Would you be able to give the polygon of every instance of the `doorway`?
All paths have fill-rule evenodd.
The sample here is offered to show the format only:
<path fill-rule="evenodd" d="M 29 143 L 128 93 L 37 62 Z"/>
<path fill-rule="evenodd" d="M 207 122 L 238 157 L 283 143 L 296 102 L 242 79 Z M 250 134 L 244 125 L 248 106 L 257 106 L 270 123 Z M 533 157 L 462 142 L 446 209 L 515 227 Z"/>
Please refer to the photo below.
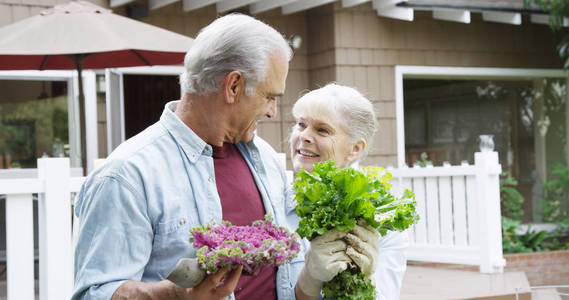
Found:
<path fill-rule="evenodd" d="M 124 74 L 124 98 L 125 120 L 125 138 L 127 139 L 139 133 L 149 126 L 158 121 L 164 109 L 166 103 L 180 98 L 180 88 L 178 76 L 170 75 L 152 75 Z"/>

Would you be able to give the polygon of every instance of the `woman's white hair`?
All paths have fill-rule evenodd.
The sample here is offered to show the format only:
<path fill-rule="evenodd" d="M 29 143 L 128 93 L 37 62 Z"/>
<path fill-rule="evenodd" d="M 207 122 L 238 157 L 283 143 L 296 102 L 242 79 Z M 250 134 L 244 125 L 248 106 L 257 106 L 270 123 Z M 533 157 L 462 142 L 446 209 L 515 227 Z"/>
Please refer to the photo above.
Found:
<path fill-rule="evenodd" d="M 270 57 L 274 55 L 280 55 L 290 61 L 292 54 L 292 50 L 281 34 L 268 25 L 249 16 L 238 14 L 231 14 L 217 19 L 201 30 L 184 59 L 185 70 L 180 77 L 180 83 L 184 93 L 206 95 L 218 91 L 221 79 L 232 71 L 239 71 L 244 76 L 246 84 L 246 94 L 251 95 L 259 82 L 264 81 L 267 71 Z"/>
<path fill-rule="evenodd" d="M 362 154 L 357 157 L 351 164 L 362 161 L 367 155 L 373 143 L 373 139 L 378 127 L 375 111 L 372 103 L 356 89 L 346 86 L 331 83 L 323 87 L 312 91 L 306 94 L 296 101 L 292 109 L 293 116 L 297 119 L 313 112 L 329 111 L 335 113 L 338 118 L 339 125 L 345 130 L 351 142 L 355 143 L 362 139 L 366 142 L 366 146 Z"/>

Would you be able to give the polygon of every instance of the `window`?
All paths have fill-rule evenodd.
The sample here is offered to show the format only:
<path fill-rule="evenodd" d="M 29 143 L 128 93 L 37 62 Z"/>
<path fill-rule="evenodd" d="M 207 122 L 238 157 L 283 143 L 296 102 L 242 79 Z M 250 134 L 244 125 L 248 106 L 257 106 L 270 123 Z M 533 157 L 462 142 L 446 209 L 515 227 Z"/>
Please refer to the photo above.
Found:
<path fill-rule="evenodd" d="M 455 165 L 463 162 L 474 163 L 474 153 L 479 151 L 480 135 L 489 134 L 494 135 L 494 143 L 503 171 L 509 171 L 518 181 L 518 189 L 525 199 L 525 212 L 532 212 L 535 220 L 543 193 L 543 185 L 552 175 L 552 166 L 556 163 L 568 164 L 567 76 L 560 71 L 499 69 L 398 67 L 398 75 L 402 88 L 402 98 L 397 101 L 403 115 L 397 123 L 401 127 L 399 141 L 399 162 L 409 165 L 442 165 L 445 161 Z"/>
<path fill-rule="evenodd" d="M 0 71 L 0 78 L 0 131 L 0 169 L 15 168 L 35 168 L 37 164 L 37 158 L 47 155 L 54 156 L 64 155 L 70 158 L 71 167 L 81 167 L 81 154 L 77 90 L 76 72 L 72 71 Z M 91 99 L 92 82 L 95 74 L 91 71 L 84 71 L 84 81 L 85 93 L 87 100 Z M 88 133 L 87 138 L 87 158 L 97 154 L 90 150 L 89 145 L 96 147 Z M 90 119 L 87 117 L 87 133 L 92 128 Z M 86 112 L 90 111 L 89 103 L 95 101 L 87 101 Z"/>

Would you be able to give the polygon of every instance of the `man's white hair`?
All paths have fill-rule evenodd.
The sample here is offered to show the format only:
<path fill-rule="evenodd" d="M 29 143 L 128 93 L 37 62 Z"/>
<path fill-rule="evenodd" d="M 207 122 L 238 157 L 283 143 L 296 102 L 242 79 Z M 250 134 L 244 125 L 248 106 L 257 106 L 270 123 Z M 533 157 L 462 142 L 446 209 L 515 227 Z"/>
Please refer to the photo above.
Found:
<path fill-rule="evenodd" d="M 251 95 L 258 84 L 264 80 L 267 74 L 268 66 L 271 56 L 279 55 L 290 61 L 292 54 L 292 50 L 282 35 L 270 26 L 249 16 L 238 14 L 231 14 L 226 16 L 219 18 L 201 30 L 185 57 L 185 70 L 180 77 L 180 82 L 183 92 L 192 94 L 205 95 L 218 91 L 221 79 L 233 71 L 239 71 L 244 77 L 246 84 L 246 94 Z"/>

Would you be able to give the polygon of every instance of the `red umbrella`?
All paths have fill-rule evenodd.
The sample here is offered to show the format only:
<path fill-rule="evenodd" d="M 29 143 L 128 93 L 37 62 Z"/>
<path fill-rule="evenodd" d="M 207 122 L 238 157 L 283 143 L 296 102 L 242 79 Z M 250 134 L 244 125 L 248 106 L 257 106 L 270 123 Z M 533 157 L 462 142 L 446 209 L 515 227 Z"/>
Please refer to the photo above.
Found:
<path fill-rule="evenodd" d="M 79 102 L 81 137 L 82 166 L 86 168 L 84 99 L 81 73 L 82 69 L 95 69 L 149 65 L 158 65 L 179 64 L 183 62 L 184 56 L 190 47 L 193 39 L 164 29 L 114 14 L 109 10 L 82 0 L 74 0 L 68 3 L 56 6 L 41 12 L 40 14 L 0 28 L 0 70 L 23 70 L 76 69 L 79 76 Z"/>

